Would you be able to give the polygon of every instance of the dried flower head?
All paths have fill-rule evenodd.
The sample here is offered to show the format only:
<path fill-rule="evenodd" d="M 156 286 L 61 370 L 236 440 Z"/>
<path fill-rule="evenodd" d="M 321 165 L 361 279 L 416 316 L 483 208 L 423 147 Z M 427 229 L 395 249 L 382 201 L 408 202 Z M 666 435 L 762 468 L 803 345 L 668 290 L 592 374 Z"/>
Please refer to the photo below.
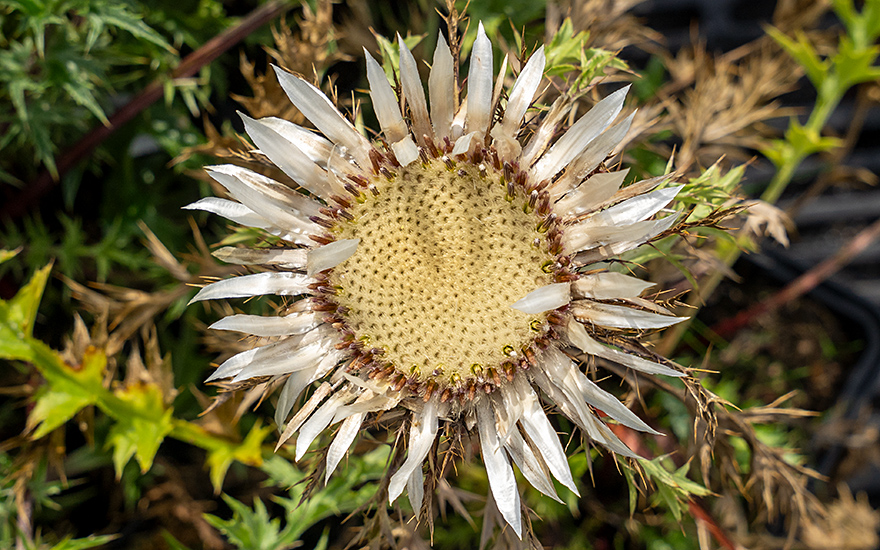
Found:
<path fill-rule="evenodd" d="M 424 499 L 423 463 L 434 446 L 440 424 L 477 431 L 492 493 L 502 516 L 519 536 L 521 532 L 521 508 L 511 458 L 533 487 L 557 499 L 551 475 L 577 494 L 564 449 L 541 404 L 546 398 L 595 442 L 621 455 L 634 456 L 596 413 L 633 429 L 652 432 L 633 412 L 587 377 L 574 357 L 597 356 L 649 374 L 683 376 L 679 371 L 619 347 L 621 339 L 682 321 L 652 302 L 638 297 L 650 284 L 599 265 L 671 229 L 678 216 L 662 212 L 681 188 L 665 186 L 663 177 L 622 186 L 627 171 L 608 171 L 603 163 L 627 133 L 632 116 L 617 122 L 628 88 L 606 96 L 554 141 L 558 128 L 573 104 L 559 99 L 526 140 L 519 135 L 543 77 L 545 59 L 542 47 L 531 56 L 502 102 L 503 77 L 494 82 L 492 46 L 481 26 L 470 57 L 466 100 L 457 105 L 454 56 L 441 35 L 435 50 L 428 85 L 429 108 L 413 56 L 400 39 L 400 99 L 377 61 L 366 55 L 371 100 L 385 140 L 380 145 L 365 139 L 320 90 L 302 78 L 275 67 L 276 76 L 293 104 L 323 135 L 277 118 L 252 119 L 242 114 L 248 135 L 267 158 L 303 188 L 297 190 L 235 165 L 210 166 L 209 173 L 236 201 L 208 197 L 187 207 L 213 212 L 245 226 L 261 228 L 280 239 L 282 245 L 255 249 L 221 248 L 215 255 L 226 262 L 257 267 L 260 272 L 208 284 L 192 301 L 272 295 L 292 297 L 277 317 L 231 315 L 211 327 L 254 335 L 259 345 L 224 361 L 208 380 L 226 380 L 241 387 L 269 380 L 283 382 L 275 416 L 284 441 L 298 432 L 295 455 L 298 461 L 326 428 L 341 423 L 326 455 L 326 476 L 331 475 L 370 415 L 395 408 L 406 412 L 410 425 L 406 459 L 389 480 L 389 500 L 394 501 L 405 489 L 417 515 Z M 305 403 L 294 411 L 301 394 L 318 381 Z"/>

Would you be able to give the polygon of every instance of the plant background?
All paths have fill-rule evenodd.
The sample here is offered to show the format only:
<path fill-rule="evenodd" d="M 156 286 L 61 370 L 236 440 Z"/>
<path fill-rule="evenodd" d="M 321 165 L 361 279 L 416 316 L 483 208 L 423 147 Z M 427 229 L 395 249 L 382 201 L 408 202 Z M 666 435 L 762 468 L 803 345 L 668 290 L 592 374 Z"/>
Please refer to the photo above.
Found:
<path fill-rule="evenodd" d="M 335 86 L 344 105 L 365 88 L 362 46 L 394 65 L 394 52 L 373 34 L 409 36 L 418 58 L 427 58 L 448 7 L 428 2 L 314 2 L 25 0 L 0 2 L 0 255 L 0 420 L 0 548 L 232 548 L 345 547 L 347 543 L 447 548 L 517 545 L 497 528 L 481 465 L 465 462 L 449 484 L 438 487 L 440 516 L 432 532 L 407 521 L 408 510 L 377 508 L 373 497 L 388 460 L 387 432 L 372 431 L 326 487 L 318 487 L 304 505 L 299 500 L 311 487 L 308 465 L 294 465 L 285 449 L 274 452 L 271 402 L 258 403 L 254 396 L 220 396 L 201 383 L 219 354 L 231 354 L 242 344 L 205 331 L 221 310 L 184 306 L 200 281 L 234 272 L 209 256 L 213 245 L 251 242 L 257 235 L 179 208 L 211 193 L 200 167 L 246 149 L 234 111 L 300 118 L 265 72 L 270 60 Z M 607 456 L 570 452 L 583 499 L 568 493 L 558 505 L 525 488 L 524 497 L 537 514 L 532 544 L 563 548 L 877 548 L 877 503 L 846 489 L 877 470 L 880 447 L 871 408 L 838 402 L 852 370 L 872 344 L 870 332 L 797 291 L 784 295 L 755 264 L 735 263 L 743 249 L 755 250 L 761 232 L 798 234 L 782 212 L 761 203 L 725 225 L 747 228 L 730 238 L 696 226 L 690 239 L 663 241 L 637 258 L 672 295 L 699 284 L 681 299 L 700 312 L 688 331 L 667 331 L 653 345 L 695 370 L 707 390 L 630 380 L 617 389 L 640 414 L 670 437 L 627 440 L 647 458 L 638 471 Z M 515 54 L 545 40 L 551 45 L 553 82 L 561 88 L 632 80 L 639 111 L 626 160 L 641 176 L 663 173 L 670 153 L 688 188 L 694 218 L 709 219 L 717 209 L 759 198 L 797 210 L 822 197 L 869 191 L 877 166 L 859 165 L 859 150 L 876 146 L 880 2 L 778 0 L 751 12 L 730 1 L 732 33 L 721 33 L 696 1 L 670 11 L 632 0 L 508 1 L 471 2 L 466 15 L 483 22 L 498 49 Z M 832 228 L 845 238 L 837 257 L 817 279 L 857 257 L 852 235 L 873 242 L 878 224 L 850 217 Z M 720 323 L 741 312 L 750 313 L 731 327 Z M 252 312 L 269 311 L 272 304 L 255 301 Z M 473 25 L 463 37 L 465 50 L 473 38 Z"/>

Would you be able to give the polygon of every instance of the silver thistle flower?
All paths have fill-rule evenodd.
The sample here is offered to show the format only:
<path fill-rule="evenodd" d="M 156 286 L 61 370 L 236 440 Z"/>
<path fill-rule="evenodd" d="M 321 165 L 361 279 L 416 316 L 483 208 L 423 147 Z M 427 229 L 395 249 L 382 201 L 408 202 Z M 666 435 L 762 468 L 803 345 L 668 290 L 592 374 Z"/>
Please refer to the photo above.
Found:
<path fill-rule="evenodd" d="M 500 120 L 494 116 L 504 78 L 493 84 L 492 46 L 481 25 L 470 58 L 467 99 L 456 107 L 453 56 L 441 35 L 435 50 L 428 85 L 430 113 L 414 58 L 401 39 L 399 76 L 403 97 L 399 100 L 378 63 L 366 54 L 371 99 L 387 146 L 377 146 L 361 135 L 322 92 L 303 79 L 274 66 L 278 80 L 292 102 L 324 136 L 278 118 L 243 118 L 248 135 L 267 158 L 309 193 L 304 193 L 234 164 L 207 168 L 235 201 L 208 197 L 186 207 L 213 212 L 245 226 L 262 228 L 288 245 L 261 249 L 223 248 L 216 255 L 226 262 L 260 267 L 261 272 L 216 282 L 201 289 L 192 301 L 272 295 L 291 296 L 293 300 L 277 317 L 231 315 L 211 327 L 254 335 L 259 345 L 225 360 L 209 379 L 283 381 L 275 421 L 284 430 L 279 445 L 296 433 L 296 460 L 327 427 L 342 423 L 326 453 L 326 474 L 329 478 L 371 414 L 400 406 L 411 412 L 406 459 L 390 479 L 388 490 L 391 503 L 406 489 L 416 515 L 422 507 L 424 480 L 422 467 L 443 422 L 477 429 L 492 495 L 504 519 L 521 537 L 521 508 L 511 458 L 533 487 L 557 499 L 551 476 L 577 494 L 562 444 L 543 410 L 538 390 L 593 441 L 620 455 L 635 456 L 596 414 L 596 410 L 632 429 L 656 433 L 618 400 L 588 379 L 572 356 L 597 356 L 648 374 L 683 376 L 679 371 L 614 346 L 606 335 L 662 328 L 683 320 L 637 298 L 650 284 L 592 265 L 631 250 L 674 226 L 676 214 L 659 216 L 681 187 L 660 187 L 666 178 L 642 181 L 620 189 L 627 171 L 607 171 L 602 163 L 628 132 L 632 116 L 612 125 L 621 112 L 627 87 L 605 97 L 554 142 L 552 138 L 571 105 L 557 102 L 524 145 L 518 136 L 544 74 L 544 48 L 532 54 L 511 89 Z M 291 418 L 300 395 L 317 381 L 321 383 Z"/>

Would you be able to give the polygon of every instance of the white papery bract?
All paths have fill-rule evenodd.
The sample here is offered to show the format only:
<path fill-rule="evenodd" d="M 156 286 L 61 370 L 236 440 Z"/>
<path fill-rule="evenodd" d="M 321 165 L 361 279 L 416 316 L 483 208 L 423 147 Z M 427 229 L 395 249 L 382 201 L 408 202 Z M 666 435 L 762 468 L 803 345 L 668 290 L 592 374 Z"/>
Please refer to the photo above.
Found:
<path fill-rule="evenodd" d="M 185 207 L 214 213 L 274 237 L 262 248 L 221 248 L 215 255 L 225 262 L 250 267 L 254 273 L 207 284 L 192 301 L 275 295 L 286 302 L 276 318 L 237 314 L 217 321 L 211 328 L 248 334 L 254 348 L 229 357 L 210 378 L 240 387 L 282 384 L 276 416 L 283 443 L 296 435 L 295 456 L 298 461 L 328 428 L 339 430 L 326 448 L 326 477 L 330 477 L 365 425 L 377 413 L 399 407 L 407 412 L 405 459 L 389 479 L 389 499 L 394 502 L 405 490 L 417 516 L 425 499 L 423 466 L 444 426 L 474 426 L 494 501 L 510 528 L 520 536 L 523 523 L 513 464 L 536 489 L 558 500 L 553 478 L 575 493 L 577 489 L 558 435 L 543 409 L 545 401 L 567 416 L 589 440 L 625 457 L 634 455 L 605 423 L 610 422 L 649 433 L 657 433 L 584 373 L 583 362 L 595 356 L 649 375 L 682 376 L 674 367 L 619 347 L 621 340 L 683 321 L 639 296 L 651 285 L 606 268 L 607 261 L 669 231 L 679 217 L 666 209 L 681 187 L 666 187 L 664 177 L 623 186 L 628 171 L 609 171 L 603 163 L 627 134 L 632 116 L 620 118 L 628 88 L 613 91 L 553 140 L 571 104 L 542 120 L 526 113 L 540 91 L 545 63 L 543 47 L 532 54 L 506 94 L 500 93 L 505 77 L 494 78 L 492 46 L 481 25 L 470 57 L 466 97 L 457 101 L 452 52 L 441 35 L 438 40 L 425 93 L 414 58 L 400 38 L 399 98 L 377 61 L 365 54 L 372 107 L 381 128 L 382 145 L 369 142 L 315 85 L 274 66 L 279 82 L 293 103 L 321 134 L 277 118 L 252 119 L 242 114 L 247 133 L 262 154 L 299 187 L 292 187 L 236 165 L 208 167 L 209 174 L 228 191 L 230 199 L 206 198 Z M 522 132 L 526 120 L 535 130 Z"/>

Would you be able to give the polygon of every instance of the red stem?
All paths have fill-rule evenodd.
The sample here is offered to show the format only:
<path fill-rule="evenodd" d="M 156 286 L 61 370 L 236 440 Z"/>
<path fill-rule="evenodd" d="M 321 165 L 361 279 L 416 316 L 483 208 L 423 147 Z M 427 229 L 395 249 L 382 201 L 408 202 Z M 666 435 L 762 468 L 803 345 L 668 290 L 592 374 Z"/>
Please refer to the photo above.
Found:
<path fill-rule="evenodd" d="M 291 6 L 288 0 L 274 0 L 264 4 L 253 11 L 236 25 L 224 31 L 184 58 L 175 70 L 170 74 L 171 79 L 184 78 L 196 74 L 201 68 L 210 63 L 253 32 L 285 11 Z M 160 78 L 153 81 L 126 104 L 110 116 L 108 125 L 97 125 L 58 158 L 57 165 L 59 179 L 80 162 L 91 154 L 96 147 L 110 136 L 119 128 L 162 97 L 166 78 Z M 11 200 L 0 209 L 0 219 L 14 219 L 22 215 L 54 186 L 57 181 L 44 167 L 40 173 L 15 199 Z"/>

